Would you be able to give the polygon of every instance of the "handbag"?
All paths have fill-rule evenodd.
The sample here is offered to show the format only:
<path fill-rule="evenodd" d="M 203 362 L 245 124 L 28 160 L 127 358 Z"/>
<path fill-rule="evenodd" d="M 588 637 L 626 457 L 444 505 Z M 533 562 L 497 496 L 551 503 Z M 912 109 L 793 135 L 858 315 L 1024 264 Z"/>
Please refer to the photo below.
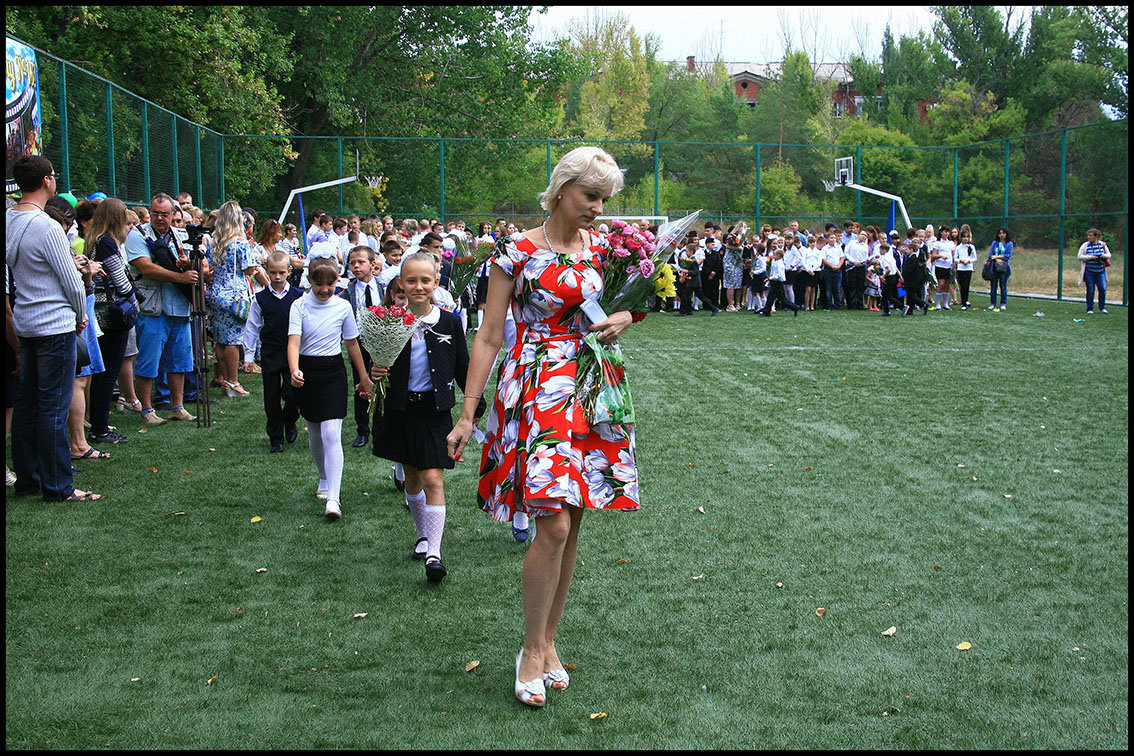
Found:
<path fill-rule="evenodd" d="M 241 320 L 246 320 L 250 311 L 251 301 L 250 297 L 236 298 L 228 302 L 228 308 L 230 313 L 237 318 Z"/>
<path fill-rule="evenodd" d="M 989 259 L 984 264 L 981 271 L 982 280 L 991 281 L 994 276 L 994 271 L 993 260 Z"/>
<path fill-rule="evenodd" d="M 127 331 L 135 325 L 140 309 L 130 297 L 118 297 L 116 291 L 109 277 L 105 277 L 103 284 L 95 287 L 94 296 L 94 309 L 96 319 L 101 330 L 105 333 L 119 333 Z"/>

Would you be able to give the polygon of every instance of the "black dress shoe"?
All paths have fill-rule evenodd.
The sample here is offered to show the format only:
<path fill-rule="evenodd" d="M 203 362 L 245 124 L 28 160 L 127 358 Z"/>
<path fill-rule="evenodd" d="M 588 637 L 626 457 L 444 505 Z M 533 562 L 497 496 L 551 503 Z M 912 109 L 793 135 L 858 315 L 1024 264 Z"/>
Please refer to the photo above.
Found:
<path fill-rule="evenodd" d="M 352 447 L 357 448 L 361 448 L 365 446 L 368 442 L 369 438 L 368 434 L 363 433 L 358 435 L 358 436 L 352 444 Z"/>
<path fill-rule="evenodd" d="M 283 443 L 277 442 L 271 444 L 270 453 L 281 453 L 284 451 L 284 447 Z"/>
<path fill-rule="evenodd" d="M 297 428 L 294 426 L 289 426 L 286 430 L 286 441 L 289 443 L 294 443 L 297 438 Z"/>
<path fill-rule="evenodd" d="M 426 576 L 429 582 L 438 583 L 442 581 L 447 574 L 447 570 L 439 558 L 435 557 L 431 557 L 426 560 L 425 565 Z"/>

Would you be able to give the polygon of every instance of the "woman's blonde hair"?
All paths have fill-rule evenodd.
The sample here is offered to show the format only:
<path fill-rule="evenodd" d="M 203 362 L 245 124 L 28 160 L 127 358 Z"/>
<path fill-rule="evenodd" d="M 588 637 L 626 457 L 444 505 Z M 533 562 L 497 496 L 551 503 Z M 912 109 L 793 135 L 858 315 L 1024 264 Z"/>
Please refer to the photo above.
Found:
<path fill-rule="evenodd" d="M 584 146 L 573 149 L 560 159 L 551 174 L 548 187 L 538 197 L 541 205 L 547 212 L 553 212 L 557 204 L 559 194 L 565 184 L 570 182 L 602 192 L 604 196 L 610 196 L 620 191 L 624 183 L 623 171 L 607 152 L 598 147 Z"/>
<path fill-rule="evenodd" d="M 245 229 L 243 212 L 239 204 L 234 201 L 228 201 L 218 209 L 212 235 L 215 249 L 223 251 L 231 241 L 245 237 Z"/>
<path fill-rule="evenodd" d="M 109 236 L 120 244 L 124 244 L 126 239 L 127 207 L 122 201 L 115 198 L 108 198 L 97 204 L 84 238 L 88 240 L 86 247 L 86 254 L 93 258 L 97 241 L 103 236 Z"/>

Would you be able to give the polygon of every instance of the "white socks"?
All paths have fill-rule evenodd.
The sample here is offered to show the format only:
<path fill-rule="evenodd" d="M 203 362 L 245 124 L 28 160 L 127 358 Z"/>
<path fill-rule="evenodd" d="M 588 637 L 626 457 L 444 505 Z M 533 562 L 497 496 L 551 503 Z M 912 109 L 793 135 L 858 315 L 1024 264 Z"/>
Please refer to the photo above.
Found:
<path fill-rule="evenodd" d="M 342 418 L 337 418 L 318 422 L 308 422 L 308 431 L 309 445 L 319 476 L 319 490 L 327 490 L 329 501 L 338 501 L 340 496 L 341 482 L 343 467 L 343 455 L 341 439 Z"/>
<path fill-rule="evenodd" d="M 446 505 L 427 505 L 422 508 L 425 531 L 425 535 L 428 537 L 427 558 L 434 557 L 440 558 L 440 550 L 446 516 Z"/>

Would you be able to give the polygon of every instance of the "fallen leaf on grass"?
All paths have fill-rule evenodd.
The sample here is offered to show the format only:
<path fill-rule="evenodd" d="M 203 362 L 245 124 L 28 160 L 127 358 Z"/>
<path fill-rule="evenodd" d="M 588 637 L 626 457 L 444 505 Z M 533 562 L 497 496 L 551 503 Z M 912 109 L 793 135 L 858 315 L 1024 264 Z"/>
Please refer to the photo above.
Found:
<path fill-rule="evenodd" d="M 175 511 L 170 513 L 170 515 L 174 516 L 178 516 L 185 515 L 185 511 Z"/>
<path fill-rule="evenodd" d="M 965 641 L 957 645 L 955 648 L 959 650 L 969 650 L 973 645 L 969 642 Z"/>
<path fill-rule="evenodd" d="M 703 573 L 701 574 L 693 577 L 692 580 L 696 581 L 697 580 L 703 579 L 704 575 Z"/>
<path fill-rule="evenodd" d="M 194 473 L 191 471 L 186 470 L 185 472 L 184 470 L 184 474 L 190 475 Z"/>
<path fill-rule="evenodd" d="M 132 677 L 134 678 L 130 678 L 131 683 L 132 682 L 135 682 L 140 681 L 141 678 L 137 677 Z"/>
<path fill-rule="evenodd" d="M 353 618 L 364 618 L 366 617 L 368 613 L 362 612 L 364 613 L 357 613 L 353 615 Z"/>
<path fill-rule="evenodd" d="M 886 637 L 893 637 L 896 633 L 897 629 L 896 626 L 892 626 L 880 634 Z"/>
<path fill-rule="evenodd" d="M 252 523 L 260 522 L 263 518 L 259 516 L 255 516 L 250 519 L 251 524 Z"/>
<path fill-rule="evenodd" d="M 209 450 L 207 451 L 214 452 L 216 451 L 216 449 L 211 447 L 207 449 Z"/>
<path fill-rule="evenodd" d="M 599 712 L 590 714 L 590 719 L 594 720 L 595 719 L 599 719 L 607 717 L 607 712 Z"/>
<path fill-rule="evenodd" d="M 468 662 L 465 666 L 465 671 L 469 672 L 478 667 L 480 663 L 478 660 Z"/>
<path fill-rule="evenodd" d="M 777 588 L 783 588 L 784 584 L 782 582 L 778 582 L 775 584 Z"/>
<path fill-rule="evenodd" d="M 146 429 L 142 428 L 137 430 L 138 433 L 146 433 Z"/>
<path fill-rule="evenodd" d="M 818 608 L 815 610 L 815 614 L 820 617 L 824 616 L 827 609 L 823 608 Z"/>
<path fill-rule="evenodd" d="M 628 560 L 626 559 L 620 559 L 616 561 L 616 564 L 624 564 L 628 562 Z"/>
<path fill-rule="evenodd" d="M 570 671 L 572 671 L 576 669 L 578 665 L 576 664 L 568 664 L 564 666 L 565 670 Z"/>
<path fill-rule="evenodd" d="M 205 685 L 211 685 L 216 682 L 218 681 L 219 675 L 214 675 L 213 677 L 206 681 Z"/>
<path fill-rule="evenodd" d="M 1004 494 L 1004 498 L 1008 499 L 1012 499 L 1012 495 L 1010 494 Z"/>
<path fill-rule="evenodd" d="M 151 473 L 155 473 L 157 472 L 157 468 L 151 466 L 149 469 Z"/>
<path fill-rule="evenodd" d="M 697 509 L 700 513 L 705 514 L 705 511 L 703 506 L 699 506 Z"/>
<path fill-rule="evenodd" d="M 257 574 L 258 573 L 263 573 L 267 571 L 267 568 L 262 568 L 264 567 L 256 569 Z"/>

